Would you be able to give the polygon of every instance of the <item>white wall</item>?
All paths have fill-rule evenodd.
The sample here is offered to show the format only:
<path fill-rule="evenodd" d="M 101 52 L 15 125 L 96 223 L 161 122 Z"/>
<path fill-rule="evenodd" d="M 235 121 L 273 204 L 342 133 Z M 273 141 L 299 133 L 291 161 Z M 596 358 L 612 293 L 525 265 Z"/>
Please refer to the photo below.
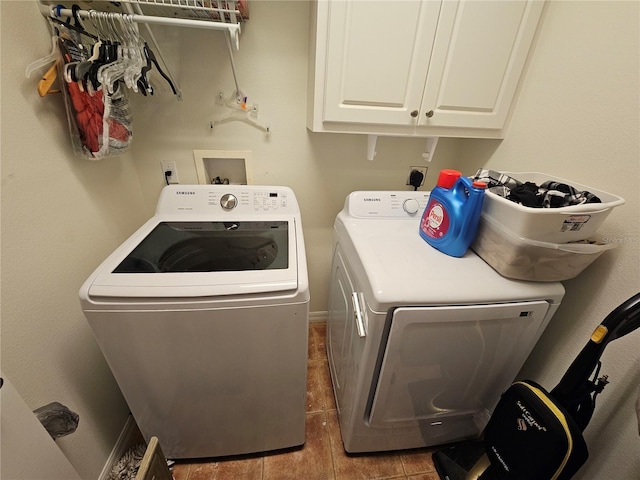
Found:
<path fill-rule="evenodd" d="M 258 185 L 287 185 L 293 188 L 301 207 L 310 279 L 312 312 L 325 311 L 331 258 L 333 220 L 341 208 L 348 193 L 360 189 L 404 190 L 410 165 L 425 165 L 422 155 L 427 143 L 422 139 L 379 138 L 374 162 L 367 161 L 367 136 L 310 133 L 305 127 L 309 22 L 309 3 L 302 1 L 257 1 L 250 4 L 250 20 L 244 25 L 240 40 L 240 50 L 234 55 L 240 87 L 249 97 L 249 103 L 259 103 L 259 121 L 271 123 L 270 135 L 241 122 L 220 124 L 211 134 L 208 123 L 221 111 L 215 102 L 216 91 L 222 90 L 228 95 L 233 94 L 235 87 L 225 42 L 221 32 L 159 27 L 154 30 L 169 64 L 179 78 L 183 92 L 182 103 L 165 94 L 160 98 L 139 98 L 137 104 L 134 155 L 148 209 L 152 212 L 164 182 L 160 166 L 160 159 L 176 160 L 181 183 L 197 182 L 192 150 L 251 150 L 253 157 L 253 180 Z M 433 187 L 439 168 L 454 168 L 460 164 L 455 153 L 459 140 L 442 139 L 428 173 L 426 185 Z"/>
<path fill-rule="evenodd" d="M 92 163 L 72 156 L 60 97 L 37 98 L 34 79 L 24 79 L 25 65 L 49 52 L 50 39 L 34 2 L 1 0 L 2 238 L 2 368 L 32 409 L 56 399 L 80 413 L 79 431 L 57 442 L 84 479 L 97 477 L 125 421 L 126 408 L 78 307 L 77 289 L 94 267 L 152 213 L 163 182 L 159 160 L 176 160 L 182 182 L 196 182 L 192 153 L 193 149 L 252 150 L 255 183 L 290 185 L 301 203 L 310 274 L 312 311 L 326 311 L 333 220 L 349 191 L 360 189 L 403 189 L 409 166 L 421 163 L 424 140 L 379 139 L 376 161 L 366 161 L 366 137 L 310 133 L 305 128 L 306 80 L 309 6 L 307 2 L 250 2 L 251 19 L 244 27 L 236 60 L 239 79 L 251 100 L 260 104 L 260 119 L 272 123 L 270 137 L 240 122 L 220 125 L 212 136 L 207 127 L 215 112 L 215 92 L 220 88 L 231 94 L 234 87 L 223 38 L 214 32 L 154 27 L 170 65 L 178 76 L 185 95 L 182 103 L 165 94 L 134 100 L 134 146 L 132 154 Z M 470 174 L 481 165 L 518 170 L 537 169 L 625 196 L 627 204 L 616 209 L 602 228 L 623 244 L 616 251 L 601 258 L 579 278 L 566 283 L 567 298 L 526 369 L 527 375 L 551 386 L 573 358 L 599 320 L 622 300 L 638 289 L 639 202 L 638 193 L 638 2 L 551 2 L 545 13 L 541 32 L 508 137 L 504 142 L 442 139 L 426 180 L 430 189 L 440 168 L 457 167 Z M 631 405 L 640 380 L 637 339 L 631 336 L 613 343 L 604 357 L 612 382 L 600 399 L 596 417 L 586 432 L 593 457 L 581 478 L 638 478 L 638 435 L 633 430 Z"/>
<path fill-rule="evenodd" d="M 602 319 L 616 306 L 640 290 L 640 137 L 640 70 L 640 2 L 551 1 L 547 4 L 536 45 L 507 138 L 502 142 L 464 141 L 465 158 L 470 162 L 475 158 L 488 158 L 488 167 L 518 172 L 537 171 L 568 179 L 622 196 L 627 203 L 613 210 L 600 229 L 610 240 L 620 243 L 618 248 L 605 254 L 574 280 L 565 282 L 566 294 L 564 301 L 522 372 L 523 376 L 536 380 L 550 388 L 554 386 Z M 640 384 L 640 331 L 609 344 L 603 356 L 602 374 L 609 374 L 610 384 L 598 399 L 594 418 L 584 433 L 592 457 L 576 479 L 640 479 L 640 441 L 633 407 Z"/>
<path fill-rule="evenodd" d="M 30 80 L 25 78 L 25 66 L 50 52 L 51 41 L 44 18 L 38 13 L 35 1 L 0 1 L 1 30 L 1 230 L 2 370 L 32 410 L 57 400 L 81 416 L 77 432 L 56 441 L 83 479 L 97 478 L 127 418 L 128 409 L 83 317 L 78 300 L 78 288 L 96 265 L 143 221 L 143 202 L 137 177 L 130 154 L 96 163 L 74 157 L 71 151 L 62 95 L 37 96 L 36 87 L 39 71 Z M 3 446 L 12 440 L 2 436 Z"/>
<path fill-rule="evenodd" d="M 579 278 L 566 282 L 567 296 L 555 319 L 523 373 L 552 387 L 602 318 L 618 304 L 639 290 L 640 211 L 637 184 L 639 178 L 638 101 L 639 18 L 637 2 L 548 2 L 535 50 L 506 141 L 442 139 L 426 183 L 431 188 L 440 167 L 460 168 L 470 175 L 483 165 L 518 171 L 541 171 L 625 196 L 627 204 L 615 210 L 601 228 L 621 247 L 603 256 Z M 231 93 L 234 87 L 223 41 L 209 42 L 210 33 L 191 31 L 160 31 L 161 41 L 179 41 L 180 49 L 170 49 L 171 62 L 179 72 L 184 89 L 184 102 L 143 102 L 144 124 L 136 133 L 144 138 L 134 152 L 147 204 L 152 206 L 163 183 L 158 167 L 160 158 L 176 159 L 182 180 L 195 181 L 191 149 L 253 150 L 255 183 L 290 185 L 296 192 L 301 205 L 310 274 L 312 311 L 325 311 L 329 276 L 333 220 L 348 192 L 359 189 L 402 189 L 408 166 L 419 162 L 425 144 L 422 140 L 380 139 L 376 161 L 366 161 L 366 137 L 310 133 L 304 128 L 308 2 L 252 2 L 250 19 L 243 31 L 236 61 L 240 86 L 260 107 L 260 120 L 271 122 L 271 137 L 244 124 L 221 124 L 211 136 L 206 127 L 217 111 L 213 94 L 220 89 Z M 615 343 L 604 353 L 612 383 L 599 400 L 596 417 L 586 433 L 592 457 L 581 478 L 637 478 L 640 474 L 639 438 L 633 422 L 633 404 L 640 381 L 640 363 L 636 337 L 630 336 Z"/>
<path fill-rule="evenodd" d="M 71 151 L 64 107 L 60 94 L 39 98 L 35 88 L 40 71 L 25 79 L 25 65 L 49 53 L 52 46 L 45 19 L 38 12 L 35 0 L 1 0 L 1 169 L 2 272 L 1 283 L 2 315 L 2 369 L 32 410 L 57 400 L 81 415 L 78 431 L 56 442 L 83 478 L 97 478 L 126 420 L 128 410 L 80 310 L 77 293 L 82 282 L 105 257 L 152 214 L 163 182 L 159 161 L 166 158 L 177 161 L 182 182 L 196 182 L 192 149 L 252 149 L 255 183 L 291 185 L 301 202 L 311 281 L 313 311 L 325 310 L 332 237 L 332 223 L 348 192 L 357 189 L 403 189 L 410 165 L 420 164 L 425 141 L 380 139 L 376 162 L 366 161 L 366 138 L 310 134 L 305 127 L 308 12 L 307 2 L 252 2 L 252 22 L 245 27 L 236 61 L 242 86 L 260 105 L 261 117 L 273 124 L 270 138 L 244 124 L 220 125 L 212 137 L 207 127 L 213 111 L 215 89 L 219 87 L 231 93 L 234 87 L 223 36 L 215 32 L 157 27 L 157 34 L 184 90 L 184 102 L 178 102 L 168 94 L 134 100 L 134 152 L 96 162 L 76 158 Z M 439 167 L 456 163 L 442 160 L 455 151 L 457 141 L 443 141 L 428 178 L 431 185 Z"/>

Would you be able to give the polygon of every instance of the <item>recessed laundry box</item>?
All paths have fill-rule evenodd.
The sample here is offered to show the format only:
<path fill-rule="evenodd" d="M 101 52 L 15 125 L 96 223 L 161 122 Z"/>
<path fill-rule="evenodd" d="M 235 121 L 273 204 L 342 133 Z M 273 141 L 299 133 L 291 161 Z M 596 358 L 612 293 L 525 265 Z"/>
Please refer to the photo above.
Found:
<path fill-rule="evenodd" d="M 146 441 L 157 437 L 166 456 L 175 459 L 225 456 L 267 451 L 302 445 L 305 440 L 306 389 L 309 286 L 299 207 L 293 191 L 287 187 L 223 185 L 170 185 L 163 188 L 155 214 L 98 267 L 79 290 L 82 309 L 100 348 Z"/>
<path fill-rule="evenodd" d="M 600 199 L 602 203 L 591 203 L 554 208 L 534 208 L 521 205 L 492 192 L 487 190 L 484 201 L 483 212 L 486 216 L 505 226 L 514 234 L 527 239 L 532 240 L 555 243 L 564 243 L 584 240 L 593 236 L 614 207 L 624 204 L 624 199 L 616 195 L 588 186 L 542 173 L 534 172 L 500 172 L 523 182 L 531 182 L 539 185 L 549 180 L 570 185 L 578 191 L 587 191 L 595 195 Z"/>

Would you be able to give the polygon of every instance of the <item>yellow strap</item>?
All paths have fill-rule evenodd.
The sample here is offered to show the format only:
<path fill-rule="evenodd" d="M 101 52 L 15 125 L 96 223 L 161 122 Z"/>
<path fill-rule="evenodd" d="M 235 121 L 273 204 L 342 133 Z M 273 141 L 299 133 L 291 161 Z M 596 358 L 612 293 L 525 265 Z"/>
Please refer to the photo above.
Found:
<path fill-rule="evenodd" d="M 594 331 L 591 336 L 591 341 L 592 341 L 597 344 L 601 343 L 604 338 L 608 332 L 608 328 L 603 325 L 599 325 Z"/>
<path fill-rule="evenodd" d="M 556 480 L 565 467 L 571 455 L 573 448 L 573 441 L 567 421 L 563 413 L 558 408 L 546 395 L 546 394 L 539 389 L 533 386 L 523 382 L 515 382 L 518 384 L 523 385 L 530 389 L 555 415 L 558 419 L 564 430 L 567 438 L 568 448 L 562 463 L 554 475 L 550 480 Z"/>

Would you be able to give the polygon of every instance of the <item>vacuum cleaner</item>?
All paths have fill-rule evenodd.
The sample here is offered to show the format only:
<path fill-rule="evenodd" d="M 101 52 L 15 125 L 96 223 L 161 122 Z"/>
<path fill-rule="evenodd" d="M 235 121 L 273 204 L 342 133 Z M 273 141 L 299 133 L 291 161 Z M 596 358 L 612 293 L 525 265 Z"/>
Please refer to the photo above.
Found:
<path fill-rule="evenodd" d="M 588 449 L 582 434 L 592 417 L 595 407 L 595 399 L 608 383 L 607 375 L 599 376 L 601 364 L 600 357 L 609 343 L 630 333 L 640 327 L 640 292 L 617 307 L 597 326 L 586 345 L 572 363 L 556 387 L 549 392 L 535 382 L 527 380 L 517 381 L 503 393 L 485 429 L 483 441 L 452 446 L 433 453 L 433 460 L 440 480 L 569 480 L 588 459 Z"/>

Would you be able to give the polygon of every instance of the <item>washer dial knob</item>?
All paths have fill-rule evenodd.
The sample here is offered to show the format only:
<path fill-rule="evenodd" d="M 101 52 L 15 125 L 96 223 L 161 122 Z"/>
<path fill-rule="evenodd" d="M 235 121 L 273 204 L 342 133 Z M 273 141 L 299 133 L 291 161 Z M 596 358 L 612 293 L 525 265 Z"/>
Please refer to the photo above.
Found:
<path fill-rule="evenodd" d="M 419 202 L 415 199 L 410 198 L 412 199 L 406 199 L 403 203 L 403 207 L 404 211 L 408 213 L 413 215 L 413 214 L 417 213 L 420 208 Z"/>
<path fill-rule="evenodd" d="M 220 200 L 220 204 L 222 208 L 226 210 L 230 210 L 236 207 L 237 203 L 237 198 L 232 194 L 224 194 L 221 198 Z"/>

